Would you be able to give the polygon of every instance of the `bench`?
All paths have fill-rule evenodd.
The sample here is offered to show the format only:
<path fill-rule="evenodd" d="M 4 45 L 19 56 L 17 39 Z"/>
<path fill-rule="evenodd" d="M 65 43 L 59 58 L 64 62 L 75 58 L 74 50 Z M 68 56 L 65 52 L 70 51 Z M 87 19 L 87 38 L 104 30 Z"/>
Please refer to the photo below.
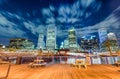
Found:
<path fill-rule="evenodd" d="M 72 64 L 71 66 L 80 68 L 85 67 L 83 68 L 87 69 L 87 63 L 86 65 L 85 61 L 81 60 L 75 60 L 75 64 Z"/>
<path fill-rule="evenodd" d="M 118 61 L 114 63 L 116 66 L 120 66 L 120 61 Z"/>
<path fill-rule="evenodd" d="M 44 63 L 36 64 L 31 65 L 34 67 L 45 67 L 47 63 L 45 62 Z"/>
<path fill-rule="evenodd" d="M 33 60 L 35 61 L 31 63 L 27 66 L 32 68 L 35 67 L 44 67 L 48 64 L 45 62 L 43 61 L 45 60 Z"/>

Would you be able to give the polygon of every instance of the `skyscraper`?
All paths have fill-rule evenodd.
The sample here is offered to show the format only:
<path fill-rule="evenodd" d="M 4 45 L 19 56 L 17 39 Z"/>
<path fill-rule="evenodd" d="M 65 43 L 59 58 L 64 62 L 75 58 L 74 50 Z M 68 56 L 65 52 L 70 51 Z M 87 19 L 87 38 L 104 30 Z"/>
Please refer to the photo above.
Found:
<path fill-rule="evenodd" d="M 114 51 L 118 50 L 119 46 L 117 38 L 115 34 L 116 33 L 109 33 L 107 34 L 108 40 L 109 42 L 110 40 L 110 47 L 112 51 Z"/>
<path fill-rule="evenodd" d="M 76 32 L 74 28 L 72 27 L 68 32 L 69 36 L 68 34 L 69 42 L 69 47 L 70 51 L 76 51 L 77 49 L 77 43 Z"/>
<path fill-rule="evenodd" d="M 101 45 L 106 39 L 107 41 L 107 29 L 106 28 L 102 28 L 98 30 L 99 37 L 100 43 Z"/>
<path fill-rule="evenodd" d="M 107 39 L 107 29 L 106 28 L 102 28 L 98 30 L 99 38 L 100 44 L 99 42 L 100 51 L 104 51 L 105 49 L 104 45 L 103 44 Z"/>
<path fill-rule="evenodd" d="M 91 51 L 96 50 L 99 48 L 99 45 L 97 37 L 93 35 L 85 35 L 87 36 L 83 36 L 81 39 L 81 47 L 85 50 L 93 50 Z"/>
<path fill-rule="evenodd" d="M 48 26 L 47 29 L 47 36 L 46 43 L 46 47 L 48 50 L 52 50 L 56 49 L 56 27 L 54 26 Z"/>
<path fill-rule="evenodd" d="M 107 34 L 108 40 L 116 40 L 117 42 L 117 38 L 115 34 L 116 33 L 109 33 Z"/>
<path fill-rule="evenodd" d="M 64 42 L 61 42 L 60 49 L 64 49 Z"/>
<path fill-rule="evenodd" d="M 38 38 L 38 42 L 37 47 L 39 49 L 44 49 L 45 48 L 44 35 L 43 33 L 40 33 Z"/>
<path fill-rule="evenodd" d="M 64 40 L 64 47 L 65 49 L 69 49 L 69 42 L 68 38 Z"/>

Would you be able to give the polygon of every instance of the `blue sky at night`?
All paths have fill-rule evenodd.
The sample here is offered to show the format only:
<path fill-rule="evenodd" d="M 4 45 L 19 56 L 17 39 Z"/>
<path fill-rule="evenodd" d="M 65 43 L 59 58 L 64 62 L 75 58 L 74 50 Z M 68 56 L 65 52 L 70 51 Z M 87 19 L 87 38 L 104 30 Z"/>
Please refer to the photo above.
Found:
<path fill-rule="evenodd" d="M 46 35 L 46 28 L 49 26 L 56 26 L 57 28 L 57 43 L 58 43 L 62 42 L 60 41 L 66 38 L 67 34 L 67 30 L 72 27 L 75 27 L 76 29 L 78 39 L 81 37 L 85 35 L 89 35 L 93 34 L 97 35 L 98 29 L 101 28 L 107 28 L 108 32 L 113 32 L 116 34 L 119 41 L 120 43 L 120 0 L 0 0 L 0 44 L 5 44 L 7 45 L 9 41 L 9 38 L 15 38 L 19 37 L 31 39 L 35 44 L 37 43 L 38 35 L 38 34 L 42 32 Z"/>

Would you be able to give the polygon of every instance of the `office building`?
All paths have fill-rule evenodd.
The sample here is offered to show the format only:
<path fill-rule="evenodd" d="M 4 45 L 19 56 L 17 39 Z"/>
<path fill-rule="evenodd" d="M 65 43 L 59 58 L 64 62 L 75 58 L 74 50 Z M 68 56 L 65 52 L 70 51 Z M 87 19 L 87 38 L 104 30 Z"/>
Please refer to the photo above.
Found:
<path fill-rule="evenodd" d="M 86 35 L 88 36 L 83 36 L 81 39 L 81 48 L 84 50 L 88 50 L 97 51 L 99 47 L 99 42 L 97 37 L 93 35 Z"/>
<path fill-rule="evenodd" d="M 72 27 L 68 32 L 69 45 L 70 52 L 71 51 L 77 51 L 78 47 L 77 49 L 77 41 L 76 32 L 74 28 Z"/>
<path fill-rule="evenodd" d="M 47 27 L 47 31 L 46 44 L 46 49 L 49 50 L 55 50 L 56 48 L 56 30 L 57 30 L 55 26 L 49 26 Z"/>
<path fill-rule="evenodd" d="M 40 33 L 38 37 L 38 40 L 37 49 L 45 49 L 45 45 L 44 38 L 44 34 L 42 33 Z"/>
<path fill-rule="evenodd" d="M 102 28 L 98 30 L 99 38 L 100 44 L 102 44 L 106 39 L 107 41 L 107 29 L 106 28 Z"/>
<path fill-rule="evenodd" d="M 9 48 L 20 49 L 34 49 L 34 46 L 33 42 L 30 41 L 30 40 L 23 38 L 12 38 L 11 40 L 10 38 Z"/>
<path fill-rule="evenodd" d="M 64 46 L 63 44 L 64 48 L 65 49 L 69 49 L 69 42 L 68 38 L 64 40 Z"/>
<path fill-rule="evenodd" d="M 103 43 L 101 47 L 102 49 L 102 51 L 108 51 L 108 46 L 106 45 L 109 45 L 112 52 L 114 52 L 118 50 L 119 48 L 119 46 L 116 35 L 113 33 L 108 33 L 107 36 L 107 40 L 104 42 Z"/>
<path fill-rule="evenodd" d="M 101 52 L 103 52 L 105 50 L 104 47 L 103 43 L 107 40 L 107 29 L 106 28 L 102 28 L 98 30 L 99 38 L 99 47 Z"/>

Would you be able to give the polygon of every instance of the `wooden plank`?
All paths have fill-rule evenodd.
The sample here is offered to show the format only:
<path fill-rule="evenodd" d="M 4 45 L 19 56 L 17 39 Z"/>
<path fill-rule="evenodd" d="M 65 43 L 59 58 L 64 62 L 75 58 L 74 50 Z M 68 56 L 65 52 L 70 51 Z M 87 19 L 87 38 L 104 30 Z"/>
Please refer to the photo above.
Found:
<path fill-rule="evenodd" d="M 118 67 L 110 65 L 89 65 L 87 69 L 81 68 L 80 69 L 78 68 L 71 67 L 70 65 L 64 64 L 58 64 L 50 65 L 46 67 L 30 68 L 29 69 L 28 64 L 23 64 L 21 65 L 12 65 L 10 71 L 9 76 L 8 74 L 8 79 L 120 79 L 120 72 L 117 70 L 120 70 L 120 67 Z M 6 66 L 0 65 L 0 76 L 2 76 L 6 69 Z"/>

